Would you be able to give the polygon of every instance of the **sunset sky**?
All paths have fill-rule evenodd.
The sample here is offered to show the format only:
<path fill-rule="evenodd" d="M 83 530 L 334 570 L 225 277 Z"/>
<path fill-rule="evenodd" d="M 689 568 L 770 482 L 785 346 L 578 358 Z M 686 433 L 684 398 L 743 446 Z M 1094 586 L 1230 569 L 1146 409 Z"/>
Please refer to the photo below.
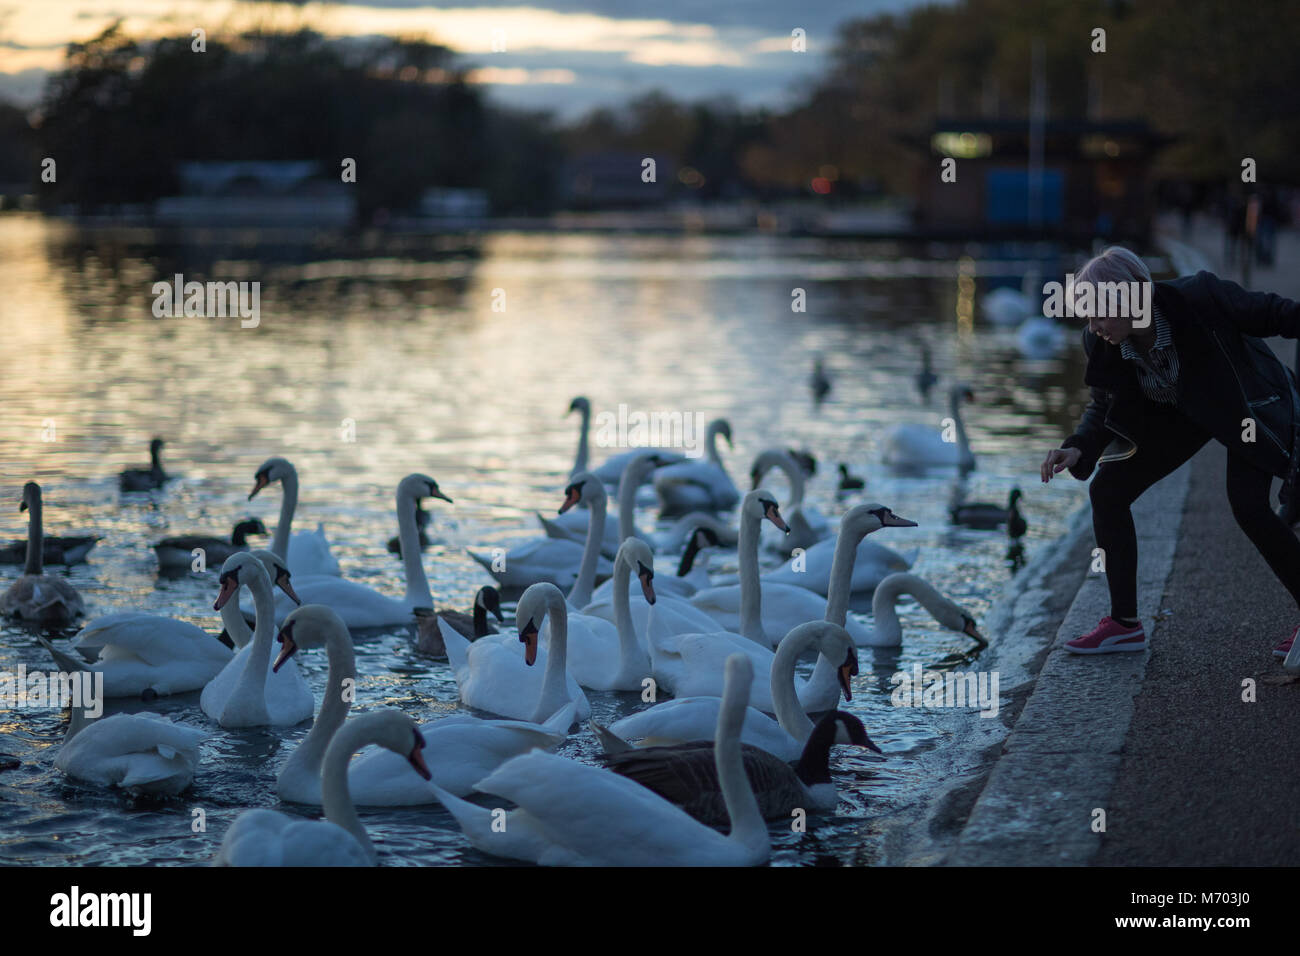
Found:
<path fill-rule="evenodd" d="M 60 67 L 66 43 L 91 38 L 119 17 L 133 36 L 176 35 L 202 26 L 211 37 L 259 23 L 286 27 L 307 26 L 329 35 L 417 35 L 451 47 L 477 70 L 475 81 L 491 84 L 494 96 L 510 105 L 552 109 L 569 116 L 657 88 L 683 100 L 729 94 L 744 104 L 781 106 L 798 87 L 798 80 L 821 71 L 837 25 L 848 18 L 907 9 L 921 0 L 634 0 L 544 0 L 528 4 L 512 0 L 434 4 L 413 0 L 296 4 L 211 0 L 0 0 L 0 98 L 31 106 L 36 101 L 47 73 Z M 791 31 L 798 26 L 807 32 L 807 53 L 791 52 Z M 493 31 L 504 31 L 506 51 L 493 52 Z"/>

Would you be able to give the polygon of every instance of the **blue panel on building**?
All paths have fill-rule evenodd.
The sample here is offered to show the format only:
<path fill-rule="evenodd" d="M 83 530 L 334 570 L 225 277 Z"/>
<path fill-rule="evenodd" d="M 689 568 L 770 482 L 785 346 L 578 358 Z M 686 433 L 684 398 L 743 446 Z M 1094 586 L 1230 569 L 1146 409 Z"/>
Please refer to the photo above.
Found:
<path fill-rule="evenodd" d="M 985 190 L 985 215 L 987 223 L 1000 225 L 1023 224 L 1029 222 L 1029 173 L 1023 168 L 1013 169 L 990 170 L 986 173 Z M 1042 173 L 1041 223 L 1046 224 L 1058 224 L 1062 222 L 1064 211 L 1064 188 L 1063 175 L 1060 170 L 1045 169 Z"/>

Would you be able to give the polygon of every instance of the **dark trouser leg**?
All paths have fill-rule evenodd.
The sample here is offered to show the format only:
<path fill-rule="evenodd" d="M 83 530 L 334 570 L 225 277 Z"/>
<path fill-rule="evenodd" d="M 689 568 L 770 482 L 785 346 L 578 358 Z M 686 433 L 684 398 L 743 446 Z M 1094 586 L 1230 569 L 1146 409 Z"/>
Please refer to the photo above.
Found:
<path fill-rule="evenodd" d="M 1287 525 L 1271 508 L 1269 498 L 1272 476 L 1266 471 L 1252 464 L 1239 455 L 1235 455 L 1229 449 L 1226 474 L 1227 493 L 1234 517 L 1239 525 L 1266 561 L 1273 572 L 1300 606 L 1300 541 Z"/>
<path fill-rule="evenodd" d="M 1137 551 L 1136 534 L 1130 507 L 1150 486 L 1178 468 L 1200 449 L 1209 438 L 1208 433 L 1175 411 L 1162 408 L 1148 418 L 1142 435 L 1137 438 L 1138 450 L 1131 458 L 1101 464 L 1090 488 L 1095 538 L 1104 555 L 1106 579 L 1110 595 L 1112 618 L 1137 618 Z"/>

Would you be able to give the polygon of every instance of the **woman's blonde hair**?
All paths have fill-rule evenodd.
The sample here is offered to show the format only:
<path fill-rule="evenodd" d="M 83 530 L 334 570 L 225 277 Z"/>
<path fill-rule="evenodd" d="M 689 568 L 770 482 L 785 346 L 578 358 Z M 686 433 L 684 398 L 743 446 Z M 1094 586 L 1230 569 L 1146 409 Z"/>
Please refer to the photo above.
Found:
<path fill-rule="evenodd" d="M 1075 277 L 1076 288 L 1080 282 L 1088 282 L 1094 284 L 1105 282 L 1129 282 L 1136 281 L 1148 283 L 1152 281 L 1149 269 L 1142 259 L 1130 250 L 1121 246 L 1109 246 L 1079 269 Z"/>

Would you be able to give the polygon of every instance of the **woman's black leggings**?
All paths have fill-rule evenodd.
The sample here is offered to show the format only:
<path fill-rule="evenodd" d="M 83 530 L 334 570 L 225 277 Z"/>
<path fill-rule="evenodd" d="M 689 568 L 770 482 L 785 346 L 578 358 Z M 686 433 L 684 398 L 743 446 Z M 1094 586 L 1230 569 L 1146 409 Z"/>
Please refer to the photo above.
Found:
<path fill-rule="evenodd" d="M 1106 577 L 1111 599 L 1111 617 L 1137 618 L 1137 543 L 1130 506 L 1146 489 L 1181 466 L 1210 439 L 1209 433 L 1172 408 L 1159 408 L 1147 419 L 1134 456 L 1101 465 L 1090 487 L 1096 543 L 1104 552 Z M 1227 495 L 1235 520 L 1300 606 L 1300 540 L 1270 506 L 1271 475 L 1228 448 L 1226 475 Z"/>

